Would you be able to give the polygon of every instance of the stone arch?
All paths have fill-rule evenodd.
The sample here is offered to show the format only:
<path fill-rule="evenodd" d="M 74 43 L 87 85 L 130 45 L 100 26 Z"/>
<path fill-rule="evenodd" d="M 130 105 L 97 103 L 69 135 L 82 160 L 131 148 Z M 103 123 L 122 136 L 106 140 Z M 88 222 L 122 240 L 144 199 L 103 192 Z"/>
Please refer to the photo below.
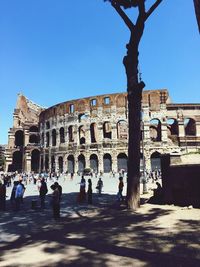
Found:
<path fill-rule="evenodd" d="M 59 171 L 61 173 L 63 173 L 63 157 L 61 156 L 60 155 L 58 159 Z"/>
<path fill-rule="evenodd" d="M 196 121 L 194 119 L 190 118 L 185 118 L 184 121 L 185 135 L 188 136 L 196 136 Z"/>
<path fill-rule="evenodd" d="M 57 140 L 56 136 L 57 138 L 56 133 L 56 129 L 53 129 L 52 132 L 52 146 L 56 146 L 56 140 L 57 142 L 56 138 Z"/>
<path fill-rule="evenodd" d="M 98 171 L 99 162 L 98 164 L 98 158 L 96 154 L 92 154 L 90 157 L 90 167 L 96 174 Z"/>
<path fill-rule="evenodd" d="M 73 155 L 69 155 L 67 158 L 67 169 L 68 173 L 74 173 L 74 161 L 75 163 L 74 156 Z"/>
<path fill-rule="evenodd" d="M 22 170 L 23 156 L 22 151 L 15 151 L 12 156 L 12 165 L 11 169 L 13 169 L 10 171 L 16 171 L 21 172 Z"/>
<path fill-rule="evenodd" d="M 24 132 L 21 130 L 19 130 L 15 132 L 15 146 L 24 146 Z"/>
<path fill-rule="evenodd" d="M 97 135 L 98 137 L 97 128 L 97 124 L 96 123 L 92 123 L 90 126 L 90 131 L 91 143 L 96 143 L 97 141 Z"/>
<path fill-rule="evenodd" d="M 178 121 L 176 119 L 172 118 L 168 118 L 167 121 L 167 133 L 168 139 L 170 139 L 173 143 L 178 144 L 178 132 L 179 134 L 178 127 Z"/>
<path fill-rule="evenodd" d="M 150 137 L 151 141 L 156 142 L 162 141 L 161 140 L 161 123 L 159 119 L 152 119 L 150 122 Z"/>
<path fill-rule="evenodd" d="M 151 170 L 154 171 L 156 169 L 161 169 L 161 153 L 160 153 L 157 151 L 156 151 L 152 153 L 151 156 Z"/>
<path fill-rule="evenodd" d="M 125 120 L 121 120 L 117 122 L 117 135 L 118 139 L 123 140 L 127 140 L 128 138 L 128 125 L 126 121 Z"/>
<path fill-rule="evenodd" d="M 29 143 L 32 144 L 38 144 L 39 142 L 39 136 L 35 134 L 31 134 L 29 137 Z"/>
<path fill-rule="evenodd" d="M 127 172 L 127 168 L 128 158 L 126 154 L 124 153 L 120 153 L 119 155 L 118 153 L 117 160 L 117 164 L 118 172 L 120 172 L 120 170 L 125 170 L 123 171 Z"/>
<path fill-rule="evenodd" d="M 85 127 L 84 126 L 80 126 L 79 129 L 79 141 L 80 145 L 83 144 L 87 143 L 86 142 L 85 133 Z"/>
<path fill-rule="evenodd" d="M 73 131 L 73 127 L 71 124 L 68 128 L 68 134 L 69 142 L 73 142 L 74 140 Z"/>
<path fill-rule="evenodd" d="M 108 173 L 112 171 L 112 158 L 110 154 L 106 153 L 105 155 L 104 153 L 103 160 L 104 173 Z"/>
<path fill-rule="evenodd" d="M 55 161 L 55 157 L 53 154 L 51 157 L 51 172 L 55 172 L 55 168 L 56 166 Z"/>
<path fill-rule="evenodd" d="M 103 123 L 103 138 L 106 138 L 111 139 L 112 137 L 112 132 L 111 123 L 108 121 L 107 121 Z"/>
<path fill-rule="evenodd" d="M 38 174 L 39 170 L 40 154 L 40 151 L 37 149 L 33 149 L 31 152 L 31 171 L 37 172 Z"/>
<path fill-rule="evenodd" d="M 65 143 L 65 134 L 64 127 L 61 127 L 59 131 L 60 137 L 60 143 Z"/>
<path fill-rule="evenodd" d="M 85 156 L 82 154 L 81 153 L 78 157 L 78 170 L 79 172 L 83 172 L 85 168 L 85 163 L 86 165 L 85 160 Z"/>

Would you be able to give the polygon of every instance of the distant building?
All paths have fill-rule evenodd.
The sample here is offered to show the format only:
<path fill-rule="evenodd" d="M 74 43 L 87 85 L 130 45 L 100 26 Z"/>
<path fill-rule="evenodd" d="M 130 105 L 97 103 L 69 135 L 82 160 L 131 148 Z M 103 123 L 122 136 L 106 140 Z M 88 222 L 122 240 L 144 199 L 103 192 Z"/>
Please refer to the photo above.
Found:
<path fill-rule="evenodd" d="M 45 109 L 33 103 L 24 96 L 19 95 L 16 108 L 13 115 L 14 121 L 13 127 L 9 131 L 8 145 L 6 149 L 6 170 L 11 171 L 24 171 L 28 172 L 32 171 L 39 172 L 43 171 L 58 172 L 67 172 L 72 173 L 81 172 L 86 168 L 90 168 L 96 172 L 103 172 L 108 173 L 112 171 L 117 172 L 122 169 L 127 170 L 128 142 L 128 118 L 127 93 L 116 93 L 89 97 L 65 102 L 56 105 L 49 108 Z M 141 168 L 144 161 L 147 171 L 159 167 L 160 161 L 160 156 L 165 153 L 187 153 L 200 150 L 200 103 L 196 104 L 172 104 L 167 89 L 158 90 L 144 91 L 142 98 L 142 110 L 143 116 L 141 124 Z"/>

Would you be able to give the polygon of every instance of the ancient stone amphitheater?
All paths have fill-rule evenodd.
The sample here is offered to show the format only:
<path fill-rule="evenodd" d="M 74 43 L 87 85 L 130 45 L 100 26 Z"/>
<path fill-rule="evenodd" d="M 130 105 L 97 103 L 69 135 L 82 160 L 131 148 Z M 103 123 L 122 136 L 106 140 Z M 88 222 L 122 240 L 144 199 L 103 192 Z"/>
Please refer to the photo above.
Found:
<path fill-rule="evenodd" d="M 67 172 L 72 173 L 81 172 L 86 168 L 90 168 L 95 172 L 117 172 L 123 169 L 126 171 L 127 165 L 128 124 L 127 93 L 117 93 L 90 97 L 63 102 L 49 108 L 45 109 L 29 100 L 24 96 L 19 94 L 13 117 L 13 126 L 9 131 L 8 135 L 9 139 L 6 149 L 6 171 L 12 171 L 41 172 L 45 171 L 56 172 Z M 141 168 L 144 166 L 146 170 L 149 170 L 160 167 L 160 156 L 165 153 L 182 154 L 199 151 L 200 147 L 200 104 L 172 104 L 167 89 L 158 90 L 144 91 L 142 99 L 141 134 Z"/>

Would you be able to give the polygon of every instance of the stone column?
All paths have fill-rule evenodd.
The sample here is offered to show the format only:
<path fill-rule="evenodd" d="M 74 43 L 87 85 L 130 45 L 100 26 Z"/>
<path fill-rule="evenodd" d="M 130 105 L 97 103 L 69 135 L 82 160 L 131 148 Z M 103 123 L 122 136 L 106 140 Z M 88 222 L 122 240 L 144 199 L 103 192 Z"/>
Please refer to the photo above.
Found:
<path fill-rule="evenodd" d="M 85 136 L 86 144 L 89 144 L 87 145 L 91 144 L 90 130 L 90 125 L 88 124 L 86 125 L 85 126 Z"/>
<path fill-rule="evenodd" d="M 161 141 L 163 142 L 167 142 L 168 138 L 167 127 L 167 123 L 165 119 L 161 124 Z"/>
<path fill-rule="evenodd" d="M 30 131 L 26 130 L 24 132 L 24 146 L 27 146 L 29 143 L 29 132 Z"/>
<path fill-rule="evenodd" d="M 8 148 L 14 148 L 15 144 L 15 138 L 14 133 L 9 132 L 8 135 Z"/>
<path fill-rule="evenodd" d="M 185 137 L 185 132 L 184 121 L 182 120 L 178 120 L 178 129 L 179 135 L 177 136 L 181 137 Z"/>
<path fill-rule="evenodd" d="M 196 121 L 196 136 L 199 137 L 200 137 L 200 121 Z"/>
<path fill-rule="evenodd" d="M 116 123 L 112 123 L 112 128 L 111 126 L 112 132 L 112 140 L 117 141 L 117 124 Z"/>
<path fill-rule="evenodd" d="M 115 153 L 111 154 L 112 158 L 112 171 L 116 172 L 117 173 L 118 172 L 117 159 L 117 155 L 118 154 Z"/>
<path fill-rule="evenodd" d="M 99 153 L 98 157 L 99 169 L 99 174 L 101 170 L 102 173 L 104 171 L 103 160 L 103 153 L 101 153 L 103 152 Z"/>
<path fill-rule="evenodd" d="M 31 172 L 31 155 L 28 153 L 26 153 L 25 156 L 25 168 L 24 168 L 26 172 Z"/>

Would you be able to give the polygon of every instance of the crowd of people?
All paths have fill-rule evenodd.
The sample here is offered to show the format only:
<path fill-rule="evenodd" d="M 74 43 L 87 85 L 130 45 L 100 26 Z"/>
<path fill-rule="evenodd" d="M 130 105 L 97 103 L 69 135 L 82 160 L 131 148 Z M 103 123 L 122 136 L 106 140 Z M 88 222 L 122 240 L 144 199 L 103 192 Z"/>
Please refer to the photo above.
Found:
<path fill-rule="evenodd" d="M 52 208 L 53 213 L 53 217 L 56 219 L 60 217 L 60 205 L 62 194 L 62 186 L 58 183 L 62 178 L 62 182 L 66 181 L 68 176 L 72 181 L 75 174 L 53 173 L 44 173 L 40 174 L 36 173 L 32 173 L 28 174 L 24 173 L 16 173 L 18 172 L 8 174 L 2 173 L 0 177 L 0 210 L 6 210 L 6 188 L 12 186 L 11 194 L 10 199 L 11 207 L 13 211 L 19 211 L 23 203 L 23 198 L 26 188 L 29 184 L 33 184 L 37 187 L 38 193 L 38 201 L 33 200 L 32 207 L 37 209 L 39 201 L 39 207 L 41 210 L 46 208 L 45 204 L 46 202 L 46 195 L 49 193 L 47 183 L 51 183 L 50 187 L 52 191 L 50 193 L 51 199 L 50 204 Z M 93 187 L 92 183 L 95 183 L 95 187 L 97 195 L 101 197 L 104 185 L 102 180 L 103 172 L 98 177 L 91 174 L 88 175 L 80 174 L 81 179 L 79 183 L 80 189 L 77 195 L 77 203 L 84 203 L 93 204 Z M 119 182 L 118 180 L 117 200 L 120 202 L 125 202 L 125 197 L 123 196 L 124 180 L 127 182 L 127 177 L 123 169 L 118 175 Z M 159 170 L 155 169 L 155 171 L 148 173 L 147 176 L 149 180 L 152 179 L 152 182 L 159 180 L 161 174 Z M 112 172 L 109 176 L 116 178 L 116 173 Z"/>

